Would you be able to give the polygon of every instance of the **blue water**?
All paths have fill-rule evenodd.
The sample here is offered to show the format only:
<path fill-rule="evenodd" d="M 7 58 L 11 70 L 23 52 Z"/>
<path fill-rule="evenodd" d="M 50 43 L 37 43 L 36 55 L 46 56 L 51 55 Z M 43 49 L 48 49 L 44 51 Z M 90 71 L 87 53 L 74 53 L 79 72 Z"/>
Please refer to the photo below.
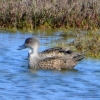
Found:
<path fill-rule="evenodd" d="M 23 34 L 19 32 L 13 34 L 8 32 L 2 33 L 1 31 L 0 36 L 0 100 L 100 100 L 100 60 L 98 59 L 86 58 L 78 64 L 76 66 L 74 70 L 67 70 L 63 71 L 53 70 L 35 70 L 29 69 L 27 63 L 28 63 L 27 58 L 28 49 L 19 51 L 18 49 L 17 51 L 18 46 L 22 45 L 23 44 L 25 39 L 28 37 L 34 36 L 35 35 L 33 34 L 29 33 L 25 33 Z M 49 46 L 50 46 L 51 42 L 60 38 L 61 37 L 55 36 L 46 36 L 36 35 L 35 36 L 39 38 L 41 42 L 41 46 L 39 50 L 41 51 L 45 49 Z"/>

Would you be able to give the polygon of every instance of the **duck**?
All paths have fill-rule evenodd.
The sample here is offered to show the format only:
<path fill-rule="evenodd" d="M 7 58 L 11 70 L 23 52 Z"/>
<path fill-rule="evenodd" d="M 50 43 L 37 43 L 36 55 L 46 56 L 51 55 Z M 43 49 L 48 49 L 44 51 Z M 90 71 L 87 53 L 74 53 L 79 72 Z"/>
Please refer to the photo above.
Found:
<path fill-rule="evenodd" d="M 59 70 L 64 69 L 74 69 L 74 68 L 77 64 L 79 62 L 84 58 L 83 53 L 81 53 L 75 52 L 66 47 L 67 48 L 59 47 L 55 47 L 49 48 L 41 52 L 38 52 L 40 46 L 40 42 L 38 38 L 34 37 L 29 37 L 28 39 L 27 37 L 23 45 L 19 46 L 18 50 L 22 50 L 23 49 L 28 48 L 30 49 L 28 53 L 28 65 L 30 68 L 39 69 L 55 69 Z"/>

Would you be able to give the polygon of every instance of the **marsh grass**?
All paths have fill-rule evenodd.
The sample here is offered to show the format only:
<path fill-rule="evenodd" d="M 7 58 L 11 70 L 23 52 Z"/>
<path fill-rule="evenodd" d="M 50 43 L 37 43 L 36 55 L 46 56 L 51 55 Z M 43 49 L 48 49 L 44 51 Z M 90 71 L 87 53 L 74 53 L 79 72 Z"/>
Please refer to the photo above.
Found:
<path fill-rule="evenodd" d="M 72 34 L 70 38 L 70 36 L 71 35 L 66 35 L 66 38 L 65 36 L 63 37 L 62 35 L 63 39 L 63 40 L 59 40 L 56 42 L 52 41 L 54 42 L 50 45 L 53 47 L 56 47 L 54 46 L 58 47 L 61 46 L 59 47 L 64 47 L 64 48 L 72 50 L 76 52 L 84 52 L 84 54 L 86 57 L 99 58 L 100 58 L 100 32 L 98 31 L 99 32 L 93 31 L 87 31 L 89 32 L 85 31 L 87 32 L 76 33 L 76 36 L 74 32 L 73 35 L 74 33 L 73 37 L 72 36 Z M 69 42 L 67 41 L 69 38 L 69 41 L 71 37 L 72 38 L 74 39 L 73 40 Z M 64 40 L 64 38 L 67 42 L 62 41 Z"/>
<path fill-rule="evenodd" d="M 82 52 L 86 52 L 86 56 L 98 58 L 100 58 L 100 33 L 95 33 L 97 32 L 89 31 L 91 32 L 87 32 L 87 34 L 82 34 L 84 35 L 81 34 L 80 36 L 76 37 L 75 41 L 70 45 L 74 45 L 77 49 L 78 51 Z"/>
<path fill-rule="evenodd" d="M 100 27 L 100 0 L 0 0 L 0 27 L 3 28 L 10 28 L 25 29 L 32 30 L 36 28 L 47 29 L 56 28 L 54 29 L 63 27 L 67 29 L 72 28 L 72 27 L 77 28 L 89 30 L 92 29 L 96 29 Z"/>

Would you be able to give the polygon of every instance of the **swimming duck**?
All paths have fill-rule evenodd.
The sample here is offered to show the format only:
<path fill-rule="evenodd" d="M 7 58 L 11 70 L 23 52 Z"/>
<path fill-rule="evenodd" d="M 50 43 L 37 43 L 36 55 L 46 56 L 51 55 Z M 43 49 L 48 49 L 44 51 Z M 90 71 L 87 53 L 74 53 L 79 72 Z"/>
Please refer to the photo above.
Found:
<path fill-rule="evenodd" d="M 64 48 L 60 47 L 56 47 L 47 49 L 41 52 L 38 52 L 38 51 L 40 44 L 39 40 L 37 38 L 33 37 L 31 38 L 27 38 L 22 46 L 19 47 L 19 50 L 23 49 L 28 48 L 30 49 L 28 55 L 29 67 L 37 69 L 56 69 L 60 70 L 64 68 L 69 69 L 73 69 L 77 63 L 83 59 L 84 57 L 82 53 L 80 53 L 74 52 L 69 49 Z"/>

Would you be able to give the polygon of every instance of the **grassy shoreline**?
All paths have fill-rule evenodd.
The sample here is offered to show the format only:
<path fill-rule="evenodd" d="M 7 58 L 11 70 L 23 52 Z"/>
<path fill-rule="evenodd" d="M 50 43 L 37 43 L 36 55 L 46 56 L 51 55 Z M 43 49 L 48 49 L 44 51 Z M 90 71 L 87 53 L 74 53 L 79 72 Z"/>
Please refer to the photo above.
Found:
<path fill-rule="evenodd" d="M 76 28 L 88 30 L 97 29 L 100 27 L 100 1 L 98 0 L 0 0 L 0 27 L 3 28 L 10 28 L 23 29 L 34 30 L 35 28 L 46 29 L 55 29 L 63 27 L 67 29 L 70 28 Z"/>
<path fill-rule="evenodd" d="M 84 53 L 87 58 L 89 57 L 96 58 L 100 58 L 100 30 L 96 31 L 90 30 L 89 31 L 83 30 L 85 31 L 81 30 L 75 30 L 73 29 L 69 30 L 71 29 L 67 30 L 61 29 L 52 30 L 48 30 L 48 29 L 44 31 L 45 30 L 38 30 L 38 29 L 34 31 L 30 32 L 29 32 L 25 30 L 24 31 L 22 30 L 16 30 L 14 29 L 12 30 L 9 29 L 5 31 L 12 33 L 17 33 L 15 32 L 20 31 L 22 33 L 26 33 L 26 32 L 30 33 L 34 33 L 34 35 L 37 34 L 35 35 L 39 34 L 49 36 L 50 34 L 50 36 L 54 35 L 55 32 L 60 32 L 58 36 L 64 38 L 62 39 L 67 41 L 67 42 L 63 42 L 59 41 L 57 42 L 53 41 L 50 45 L 52 47 L 56 47 L 54 46 L 59 47 L 57 46 L 63 47 L 67 47 L 74 51 L 79 52 L 84 52 Z M 72 38 L 74 39 L 70 42 L 68 42 L 69 38 L 70 39 Z M 2 31 L 4 31 L 3 29 Z"/>
<path fill-rule="evenodd" d="M 85 57 L 90 58 L 88 57 L 95 58 L 100 58 L 100 30 L 96 31 L 81 31 L 81 30 L 77 32 L 70 31 L 66 33 L 60 34 L 60 36 L 64 38 L 62 39 L 67 41 L 67 43 L 63 42 L 64 41 L 59 41 L 55 43 L 54 41 L 51 46 L 55 47 L 55 46 L 59 47 L 57 46 L 64 47 L 68 47 L 70 50 L 78 52 L 84 52 Z M 73 40 L 70 41 L 70 39 L 71 39 Z M 68 41 L 69 40 L 69 43 Z"/>
<path fill-rule="evenodd" d="M 86 57 L 99 58 L 100 58 L 100 31 L 97 32 L 91 31 L 87 32 L 86 34 L 82 34 L 76 37 L 75 41 L 70 45 L 76 46 L 74 47 L 78 50 L 77 51 L 81 52 L 85 52 Z"/>

